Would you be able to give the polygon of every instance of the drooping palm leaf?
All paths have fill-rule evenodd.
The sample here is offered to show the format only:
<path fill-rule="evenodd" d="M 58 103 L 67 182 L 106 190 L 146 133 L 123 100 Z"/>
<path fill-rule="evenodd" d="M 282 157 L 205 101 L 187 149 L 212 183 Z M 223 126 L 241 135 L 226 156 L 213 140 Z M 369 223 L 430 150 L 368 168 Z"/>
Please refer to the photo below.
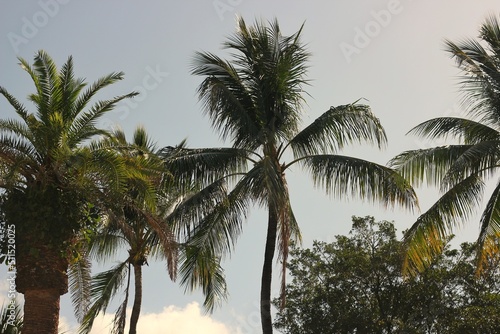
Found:
<path fill-rule="evenodd" d="M 431 140 L 439 138 L 453 137 L 461 141 L 467 145 L 473 145 L 483 141 L 499 140 L 499 134 L 497 130 L 479 122 L 462 118 L 446 117 L 439 117 L 423 122 L 412 129 L 407 133 L 412 134 Z"/>
<path fill-rule="evenodd" d="M 180 182 L 191 187 L 195 182 L 200 182 L 205 185 L 213 183 L 222 178 L 227 178 L 228 175 L 241 172 L 246 170 L 248 161 L 252 161 L 250 154 L 247 150 L 232 148 L 194 149 L 184 149 L 174 150 L 174 152 L 164 152 L 166 168 L 172 172 Z"/>
<path fill-rule="evenodd" d="M 480 220 L 480 231 L 478 239 L 478 273 L 482 270 L 484 264 L 489 256 L 496 254 L 498 254 L 499 250 L 498 238 L 500 237 L 500 184 L 497 184 L 487 203 Z"/>
<path fill-rule="evenodd" d="M 441 246 L 453 229 L 460 225 L 478 205 L 484 192 L 483 180 L 496 175 L 498 169 L 500 128 L 500 30 L 498 16 L 490 15 L 481 26 L 478 39 L 465 39 L 458 43 L 447 40 L 445 44 L 446 50 L 456 62 L 457 66 L 462 72 L 460 87 L 463 98 L 463 104 L 470 119 L 464 119 L 444 117 L 430 120 L 415 127 L 411 132 L 426 138 L 454 138 L 460 142 L 456 145 L 429 149 L 429 150 L 404 152 L 392 160 L 392 164 L 412 181 L 421 182 L 425 177 L 429 182 L 440 186 L 445 193 L 430 209 L 419 218 L 407 235 L 409 250 L 407 267 L 414 271 L 421 269 L 429 263 L 431 257 L 443 250 Z M 481 228 L 478 240 L 478 272 L 487 257 L 498 251 L 498 184 L 487 202 L 480 220 Z"/>
<path fill-rule="evenodd" d="M 419 186 L 423 184 L 432 185 L 439 185 L 453 163 L 466 151 L 470 148 L 470 145 L 451 145 L 449 146 L 440 146 L 427 149 L 413 150 L 406 151 L 391 159 L 388 163 L 389 166 L 395 169 L 405 177 L 412 185 Z"/>
<path fill-rule="evenodd" d="M 497 169 L 500 158 L 500 141 L 495 140 L 493 141 L 483 141 L 477 144 L 473 145 L 457 158 L 452 164 L 442 179 L 442 189 L 447 189 L 468 176 L 472 174 L 477 174 L 483 178 L 492 176 Z"/>
<path fill-rule="evenodd" d="M 298 161 L 310 171 L 316 185 L 325 188 L 328 193 L 338 197 L 348 194 L 358 197 L 373 201 L 378 201 L 382 203 L 387 207 L 396 203 L 411 210 L 418 207 L 418 202 L 416 194 L 406 179 L 390 168 L 371 162 L 361 159 L 337 155 L 319 155 L 315 156 L 309 156 Z"/>
<path fill-rule="evenodd" d="M 191 246 L 187 246 L 182 253 L 181 265 L 179 269 L 180 275 L 180 281 L 181 285 L 185 286 L 186 291 L 191 291 L 201 286 L 205 299 L 203 305 L 205 310 L 210 312 L 223 301 L 227 299 L 227 288 L 222 268 L 220 264 L 220 258 L 206 248 L 200 248 Z"/>
<path fill-rule="evenodd" d="M 92 280 L 90 295 L 91 295 L 91 303 L 89 308 L 80 325 L 79 332 L 81 334 L 89 333 L 92 327 L 94 321 L 98 314 L 101 312 L 105 313 L 109 302 L 119 289 L 123 286 L 125 277 L 130 269 L 128 261 L 125 261 L 120 263 L 108 271 L 99 274 L 93 277 Z"/>
<path fill-rule="evenodd" d="M 312 123 L 296 135 L 289 143 L 294 153 L 296 158 L 308 155 L 312 155 L 329 152 L 335 152 L 354 142 L 360 142 L 365 141 L 369 143 L 373 143 L 380 147 L 386 143 L 386 135 L 378 119 L 372 113 L 369 107 L 365 105 L 355 104 L 350 104 L 331 108 L 320 116 Z"/>
<path fill-rule="evenodd" d="M 91 296 L 91 264 L 88 258 L 84 254 L 70 265 L 68 272 L 69 288 L 71 294 L 71 298 L 77 320 L 82 321 L 89 308 Z"/>
<path fill-rule="evenodd" d="M 452 230 L 464 224 L 474 212 L 474 210 L 480 203 L 482 191 L 484 190 L 484 184 L 480 177 L 472 175 L 459 183 L 449 190 L 438 199 L 435 204 L 424 213 L 417 220 L 405 234 L 404 239 L 407 249 L 407 251 L 404 269 L 407 273 L 413 274 L 424 269 L 431 263 L 435 256 L 442 251 L 447 239 L 450 235 Z"/>

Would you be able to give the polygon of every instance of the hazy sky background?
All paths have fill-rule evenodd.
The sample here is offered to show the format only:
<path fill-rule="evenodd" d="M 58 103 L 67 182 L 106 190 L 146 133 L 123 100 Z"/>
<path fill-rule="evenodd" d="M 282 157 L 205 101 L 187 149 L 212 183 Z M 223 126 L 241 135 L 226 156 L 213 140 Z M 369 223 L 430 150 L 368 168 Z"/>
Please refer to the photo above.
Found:
<path fill-rule="evenodd" d="M 222 0 L 208 1 L 72 1 L 64 0 L 10 1 L 0 3 L 0 84 L 21 101 L 34 89 L 29 77 L 17 64 L 18 55 L 31 63 L 36 50 L 44 49 L 61 65 L 72 54 L 77 76 L 86 78 L 89 83 L 112 71 L 125 71 L 125 80 L 102 91 L 98 98 L 103 99 L 136 90 L 142 94 L 128 103 L 123 103 L 100 123 L 106 127 L 120 125 L 130 137 L 136 125 L 144 125 L 159 147 L 176 144 L 187 137 L 189 147 L 209 147 L 226 145 L 211 128 L 208 120 L 203 114 L 195 93 L 202 78 L 189 75 L 193 52 L 202 50 L 224 55 L 219 45 L 234 32 L 236 15 L 241 15 L 251 24 L 256 19 L 271 20 L 277 18 L 284 34 L 293 34 L 304 23 L 303 38 L 311 53 L 307 106 L 303 121 L 307 125 L 331 106 L 351 103 L 363 97 L 380 119 L 388 135 L 390 145 L 382 152 L 371 146 L 347 148 L 344 153 L 384 164 L 392 157 L 404 150 L 435 146 L 443 143 L 423 141 L 405 135 L 413 126 L 432 117 L 463 114 L 458 91 L 458 70 L 443 48 L 443 40 L 460 41 L 463 37 L 477 37 L 479 26 L 488 14 L 500 14 L 499 0 L 482 1 L 450 0 L 443 1 L 379 0 L 321 2 L 297 0 L 279 1 Z M 138 326 L 141 333 L 259 333 L 260 325 L 258 304 L 266 225 L 266 217 L 261 210 L 253 210 L 233 253 L 225 262 L 230 299 L 211 316 L 206 316 L 200 308 L 202 298 L 199 293 L 185 295 L 177 284 L 170 283 L 164 263 L 151 262 L 144 270 L 144 289 L 142 315 Z M 418 215 L 398 209 L 386 211 L 379 206 L 353 199 L 332 199 L 313 187 L 311 180 L 299 168 L 287 173 L 295 213 L 302 229 L 304 246 L 310 246 L 313 240 L 333 241 L 335 235 L 348 233 L 352 216 L 374 215 L 377 220 L 394 220 L 399 231 L 409 227 Z M 61 315 L 68 328 L 75 325 L 69 296 L 63 296 Z M 422 210 L 426 210 L 437 197 L 436 189 L 418 189 Z M 459 234 L 459 240 L 474 240 L 478 231 L 478 222 L 472 221 Z M 0 99 L 0 118 L 10 118 L 16 116 L 4 99 Z M 0 299 L 6 299 L 6 279 L 0 282 Z M 109 322 L 116 307 L 111 305 L 105 320 Z M 1 268 L 0 279 L 5 278 L 5 268 Z M 95 333 L 108 332 L 100 327 Z"/>

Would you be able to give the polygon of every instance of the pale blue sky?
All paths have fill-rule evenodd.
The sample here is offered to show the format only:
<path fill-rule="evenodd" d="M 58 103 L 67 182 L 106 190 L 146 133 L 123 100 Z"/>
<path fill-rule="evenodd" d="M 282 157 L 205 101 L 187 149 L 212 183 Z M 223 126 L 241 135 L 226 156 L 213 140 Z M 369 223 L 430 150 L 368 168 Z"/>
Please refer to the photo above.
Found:
<path fill-rule="evenodd" d="M 444 37 L 456 41 L 464 37 L 477 37 L 478 27 L 489 13 L 500 14 L 500 5 L 497 0 L 470 1 L 447 0 L 443 1 L 379 0 L 321 2 L 296 0 L 280 1 L 219 0 L 211 1 L 87 1 L 65 0 L 15 1 L 0 2 L 0 84 L 22 101 L 34 89 L 28 76 L 17 64 L 17 55 L 31 61 L 36 51 L 44 48 L 60 65 L 72 54 L 77 75 L 90 82 L 111 71 L 125 71 L 125 80 L 104 91 L 98 98 L 105 98 L 135 90 L 143 94 L 131 102 L 123 104 L 106 118 L 104 125 L 119 124 L 129 135 L 138 124 L 144 125 L 160 146 L 174 145 L 186 137 L 191 147 L 224 145 L 203 115 L 194 91 L 202 79 L 189 74 L 190 62 L 195 51 L 201 50 L 224 54 L 220 49 L 221 42 L 234 31 L 237 13 L 251 23 L 255 18 L 269 20 L 277 17 L 285 34 L 294 33 L 305 22 L 303 38 L 312 54 L 309 75 L 311 82 L 304 124 L 308 124 L 331 106 L 350 103 L 364 97 L 386 129 L 389 139 L 389 146 L 382 153 L 371 147 L 347 149 L 345 154 L 359 156 L 383 164 L 403 150 L 440 144 L 421 141 L 404 135 L 411 127 L 434 116 L 461 115 L 455 66 L 443 49 Z M 266 218 L 256 209 L 250 216 L 234 253 L 225 263 L 228 284 L 231 296 L 228 302 L 211 316 L 214 321 L 224 323 L 230 333 L 259 333 L 258 302 Z M 378 219 L 394 220 L 399 231 L 409 227 L 417 215 L 399 210 L 385 211 L 378 206 L 355 200 L 332 200 L 312 186 L 312 182 L 299 169 L 288 173 L 295 212 L 303 231 L 304 246 L 310 246 L 314 239 L 332 241 L 334 235 L 349 232 L 351 215 L 373 215 Z M 160 313 L 164 307 L 171 305 L 182 308 L 192 301 L 203 302 L 198 294 L 184 296 L 178 285 L 169 283 L 164 264 L 152 263 L 144 271 L 144 298 L 143 313 Z M 424 210 L 438 197 L 435 191 L 419 189 L 421 203 Z M 473 240 L 478 226 L 472 221 L 461 234 L 461 238 Z M 61 315 L 72 324 L 72 307 L 64 296 Z M 14 113 L 4 100 L 0 98 L 0 118 L 13 117 Z"/>

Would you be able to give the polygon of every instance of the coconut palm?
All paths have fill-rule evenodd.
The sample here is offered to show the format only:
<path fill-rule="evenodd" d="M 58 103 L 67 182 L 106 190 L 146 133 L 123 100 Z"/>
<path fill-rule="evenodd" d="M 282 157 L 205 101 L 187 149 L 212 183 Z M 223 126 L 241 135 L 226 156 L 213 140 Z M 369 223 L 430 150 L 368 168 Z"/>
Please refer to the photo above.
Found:
<path fill-rule="evenodd" d="M 436 254 L 441 252 L 449 235 L 458 227 L 468 220 L 480 205 L 487 181 L 494 178 L 499 166 L 500 152 L 500 26 L 496 17 L 492 16 L 485 20 L 480 29 L 479 40 L 468 39 L 458 44 L 446 40 L 446 50 L 456 62 L 463 75 L 462 88 L 464 105 L 467 110 L 467 118 L 451 117 L 439 117 L 423 122 L 409 132 L 431 140 L 439 138 L 457 139 L 456 144 L 402 152 L 389 162 L 415 185 L 427 184 L 438 185 L 442 193 L 440 197 L 426 212 L 421 215 L 405 235 L 405 241 L 408 248 L 406 269 L 411 273 L 425 268 Z M 500 184 L 498 179 L 496 185 L 489 197 L 480 219 L 480 230 L 478 240 L 478 270 L 491 252 L 498 252 L 498 239 L 500 231 Z"/>
<path fill-rule="evenodd" d="M 108 132 L 97 127 L 96 122 L 122 100 L 133 97 L 137 93 L 132 93 L 97 102 L 89 106 L 95 94 L 105 87 L 123 79 L 123 73 L 112 73 L 101 78 L 86 88 L 85 80 L 74 78 L 72 57 L 68 58 L 59 71 L 51 57 L 42 50 L 35 55 L 33 66 L 23 59 L 19 58 L 21 66 L 30 76 L 35 86 L 35 93 L 29 95 L 27 99 L 35 105 L 35 111 L 31 112 L 4 88 L 0 86 L 0 92 L 14 109 L 20 119 L 0 119 L 0 187 L 5 190 L 1 209 L 7 222 L 15 225 L 16 265 L 17 274 L 16 283 L 17 291 L 25 295 L 23 333 L 57 333 L 60 301 L 60 296 L 66 293 L 68 288 L 67 269 L 75 258 L 74 245 L 80 230 L 92 221 L 87 214 L 91 203 L 105 202 L 109 198 L 116 197 L 112 193 L 121 191 L 122 181 L 128 172 L 121 158 L 103 142 L 94 141 L 98 137 L 107 136 Z M 134 175 L 138 183 L 145 181 L 138 172 Z"/>
<path fill-rule="evenodd" d="M 112 333 L 124 333 L 126 321 L 126 311 L 129 298 L 131 273 L 134 273 L 134 296 L 129 329 L 130 334 L 136 333 L 142 301 L 142 267 L 147 264 L 149 257 L 167 261 L 169 275 L 172 280 L 176 280 L 178 257 L 178 252 L 185 252 L 181 234 L 174 231 L 181 229 L 180 221 L 198 210 L 206 210 L 200 200 L 194 201 L 195 196 L 183 194 L 181 185 L 174 183 L 170 174 L 164 167 L 165 153 L 161 158 L 143 127 L 138 127 L 134 133 L 133 142 L 128 144 L 122 130 L 115 131 L 113 137 L 109 139 L 114 142 L 116 148 L 124 156 L 131 166 L 135 165 L 134 160 L 138 160 L 141 170 L 147 169 L 157 198 L 151 207 L 142 195 L 150 192 L 140 188 L 133 182 L 127 183 L 127 191 L 120 200 L 120 208 L 118 213 L 110 213 L 105 221 L 91 238 L 88 253 L 91 257 L 101 261 L 113 257 L 124 247 L 128 248 L 128 257 L 109 270 L 93 277 L 88 296 L 91 300 L 90 305 L 82 295 L 83 284 L 77 284 L 75 292 L 77 309 L 86 308 L 86 313 L 82 318 L 80 333 L 89 333 L 96 316 L 101 312 L 105 312 L 110 300 L 124 287 L 124 298 L 115 315 Z M 225 280 L 213 282 L 219 285 L 207 293 L 206 305 L 209 310 L 213 308 L 217 300 L 224 298 L 225 288 Z M 216 272 L 203 272 L 202 282 L 216 275 L 221 275 L 220 265 L 215 265 Z M 204 193 L 210 197 L 217 195 L 217 190 Z M 78 270 L 75 279 L 80 277 Z M 212 262 L 218 259 L 207 259 Z M 77 279 L 76 282 L 82 282 L 82 279 Z M 197 197 L 204 197 L 202 193 Z"/>
<path fill-rule="evenodd" d="M 214 128 L 220 132 L 222 138 L 232 140 L 233 145 L 229 148 L 179 150 L 175 159 L 171 159 L 169 167 L 181 178 L 191 176 L 190 172 L 208 183 L 228 182 L 232 186 L 227 199 L 220 203 L 217 210 L 193 227 L 190 243 L 203 250 L 223 254 L 230 251 L 242 228 L 242 222 L 252 203 L 257 203 L 268 211 L 267 233 L 262 274 L 260 304 L 263 333 L 272 333 L 271 302 L 271 289 L 273 261 L 277 246 L 279 259 L 282 263 L 282 287 L 284 286 L 285 270 L 290 240 L 300 240 L 299 227 L 293 213 L 285 173 L 298 164 L 310 173 L 316 185 L 324 187 L 332 195 L 353 195 L 372 200 L 379 200 L 386 204 L 399 203 L 411 208 L 417 203 L 414 192 L 407 182 L 391 169 L 371 162 L 338 154 L 341 149 L 354 142 L 369 142 L 381 147 L 387 142 L 383 128 L 368 106 L 355 103 L 330 108 L 311 124 L 299 131 L 303 100 L 308 54 L 300 40 L 302 28 L 292 36 L 283 36 L 276 20 L 267 24 L 260 21 L 248 28 L 243 18 L 238 18 L 237 31 L 223 46 L 231 52 L 232 59 L 227 61 L 211 53 L 202 52 L 196 53 L 192 74 L 205 77 L 198 89 L 199 96 Z"/>

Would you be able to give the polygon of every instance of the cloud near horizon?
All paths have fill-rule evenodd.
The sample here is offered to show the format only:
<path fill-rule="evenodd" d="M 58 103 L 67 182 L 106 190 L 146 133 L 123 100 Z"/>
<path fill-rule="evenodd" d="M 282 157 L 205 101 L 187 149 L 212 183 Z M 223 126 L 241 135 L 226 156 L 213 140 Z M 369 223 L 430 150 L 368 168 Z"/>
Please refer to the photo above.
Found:
<path fill-rule="evenodd" d="M 183 308 L 172 306 L 165 307 L 160 313 L 142 313 L 139 319 L 138 328 L 138 333 L 159 334 L 167 333 L 172 334 L 196 334 L 200 333 L 209 334 L 231 334 L 235 333 L 229 327 L 222 323 L 212 319 L 209 316 L 203 315 L 199 303 L 193 302 L 187 305 Z M 115 314 L 107 313 L 106 315 L 98 317 L 95 321 L 91 334 L 96 334 L 109 333 L 112 328 L 111 323 Z M 128 309 L 126 314 L 130 315 L 130 309 Z M 128 330 L 128 324 L 127 322 L 126 333 Z"/>
<path fill-rule="evenodd" d="M 200 306 L 196 301 L 188 304 L 183 308 L 175 306 L 170 306 L 166 307 L 159 313 L 142 313 L 139 319 L 138 328 L 138 333 L 159 334 L 167 333 L 172 334 L 196 334 L 200 333 L 209 334 L 230 334 L 239 333 L 239 330 L 229 328 L 229 326 L 215 320 L 204 314 Z M 103 316 L 99 316 L 95 321 L 91 334 L 101 334 L 110 333 L 112 328 L 111 324 L 114 317 L 114 313 L 107 313 Z M 77 327 L 71 326 L 67 319 L 61 316 L 59 327 L 60 333 L 70 334 L 77 333 Z M 0 282 L 0 306 L 4 303 L 9 302 L 7 295 L 9 288 L 6 280 Z M 24 299 L 22 294 L 17 294 L 16 299 L 18 303 L 23 304 Z M 127 309 L 127 313 L 129 317 L 132 309 Z M 128 332 L 128 322 L 125 330 Z"/>

